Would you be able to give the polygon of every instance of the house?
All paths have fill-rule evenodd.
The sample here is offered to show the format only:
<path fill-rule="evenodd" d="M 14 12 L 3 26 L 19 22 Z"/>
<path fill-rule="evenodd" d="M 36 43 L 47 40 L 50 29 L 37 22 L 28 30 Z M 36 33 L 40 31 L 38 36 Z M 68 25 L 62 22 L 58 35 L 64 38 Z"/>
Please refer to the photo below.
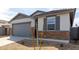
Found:
<path fill-rule="evenodd" d="M 70 33 L 70 27 L 72 26 L 75 14 L 76 9 L 74 7 L 73 9 L 69 9 L 55 10 L 46 12 L 42 11 L 37 11 L 35 12 L 30 16 L 20 13 L 16 15 L 13 19 L 12 18 L 10 22 L 12 25 L 12 35 L 17 36 L 28 37 L 32 37 L 32 33 L 33 29 L 35 32 L 34 31 L 35 37 L 39 36 L 37 37 L 48 38 L 56 38 L 69 39 Z M 41 35 L 42 32 L 42 37 Z"/>
<path fill-rule="evenodd" d="M 10 23 L 9 25 L 8 21 L 2 20 L 0 20 L 0 36 L 3 36 L 10 35 Z"/>

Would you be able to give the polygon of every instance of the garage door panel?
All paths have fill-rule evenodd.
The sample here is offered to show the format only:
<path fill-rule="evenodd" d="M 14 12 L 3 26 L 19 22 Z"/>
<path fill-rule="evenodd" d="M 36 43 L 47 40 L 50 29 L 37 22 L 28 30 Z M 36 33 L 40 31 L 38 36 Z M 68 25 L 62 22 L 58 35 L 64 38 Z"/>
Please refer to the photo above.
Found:
<path fill-rule="evenodd" d="M 31 32 L 31 28 L 30 23 L 20 23 L 18 24 L 14 24 L 13 27 L 13 35 L 18 36 L 27 37 L 31 37 L 32 33 Z"/>

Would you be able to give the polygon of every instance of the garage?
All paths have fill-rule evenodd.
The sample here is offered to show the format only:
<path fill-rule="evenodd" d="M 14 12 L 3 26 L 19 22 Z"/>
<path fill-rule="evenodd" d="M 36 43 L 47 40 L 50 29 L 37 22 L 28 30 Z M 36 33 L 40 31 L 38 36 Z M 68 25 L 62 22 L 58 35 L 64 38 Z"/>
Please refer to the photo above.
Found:
<path fill-rule="evenodd" d="M 13 36 L 17 36 L 24 37 L 31 37 L 32 36 L 31 27 L 31 22 L 26 22 L 24 23 L 20 23 L 12 24 L 12 26 Z"/>

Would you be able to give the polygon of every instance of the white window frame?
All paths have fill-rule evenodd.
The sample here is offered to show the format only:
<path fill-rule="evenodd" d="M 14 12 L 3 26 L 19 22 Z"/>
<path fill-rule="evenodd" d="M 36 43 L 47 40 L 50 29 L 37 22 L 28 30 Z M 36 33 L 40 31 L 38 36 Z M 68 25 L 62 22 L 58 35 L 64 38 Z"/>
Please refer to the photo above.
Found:
<path fill-rule="evenodd" d="M 47 29 L 49 31 L 55 31 L 56 29 L 56 16 L 50 16 L 48 17 L 47 17 Z M 48 29 L 48 24 L 54 24 L 54 27 L 55 27 L 54 30 L 52 30 Z M 53 22 L 49 23 L 48 22 L 53 21 L 51 20 L 54 20 L 54 23 Z M 49 18 L 50 18 L 50 17 L 54 19 L 52 19 L 48 19 Z M 49 20 L 51 21 L 49 21 L 48 20 Z"/>

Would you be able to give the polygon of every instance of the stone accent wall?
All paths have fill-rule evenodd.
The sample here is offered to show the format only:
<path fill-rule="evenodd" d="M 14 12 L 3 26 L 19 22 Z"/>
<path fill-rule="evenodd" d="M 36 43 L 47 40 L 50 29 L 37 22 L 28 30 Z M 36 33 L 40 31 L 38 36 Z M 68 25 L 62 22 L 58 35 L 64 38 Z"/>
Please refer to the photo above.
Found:
<path fill-rule="evenodd" d="M 61 39 L 69 39 L 70 33 L 71 32 L 65 31 L 48 31 L 44 32 L 40 31 L 37 33 L 39 33 L 39 37 L 42 38 L 48 38 Z"/>

